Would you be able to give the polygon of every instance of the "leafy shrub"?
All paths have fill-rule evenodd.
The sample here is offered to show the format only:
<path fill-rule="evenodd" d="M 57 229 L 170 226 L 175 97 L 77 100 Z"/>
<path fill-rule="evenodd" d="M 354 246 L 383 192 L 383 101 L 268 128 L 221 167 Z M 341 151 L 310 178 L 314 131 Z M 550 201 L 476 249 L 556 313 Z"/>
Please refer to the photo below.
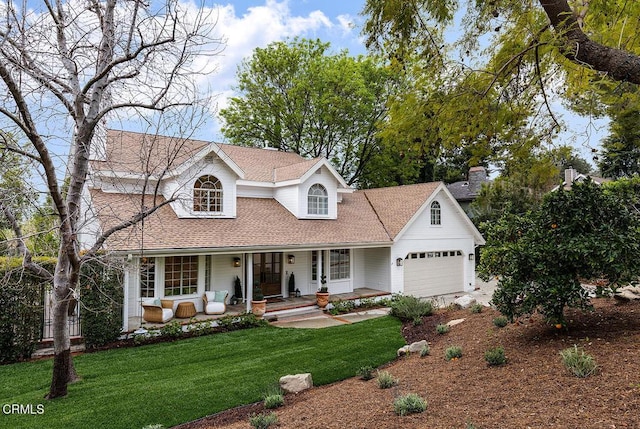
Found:
<path fill-rule="evenodd" d="M 22 258 L 16 258 L 0 257 L 0 364 L 15 362 L 22 359 L 30 358 L 36 348 L 37 343 L 42 336 L 44 315 L 43 302 L 44 290 L 51 285 L 22 268 Z M 42 265 L 51 272 L 54 271 L 56 260 L 51 258 L 34 258 L 34 260 Z"/>
<path fill-rule="evenodd" d="M 366 381 L 370 380 L 374 378 L 373 371 L 374 373 L 374 368 L 371 366 L 362 366 L 357 370 L 356 375 L 360 377 L 361 379 Z"/>
<path fill-rule="evenodd" d="M 264 407 L 268 409 L 272 409 L 277 408 L 284 405 L 284 396 L 282 391 L 279 386 L 272 389 L 267 392 L 264 396 Z"/>
<path fill-rule="evenodd" d="M 258 429 L 265 429 L 272 425 L 277 423 L 278 421 L 277 415 L 273 412 L 269 413 L 254 414 L 250 416 L 249 421 L 252 427 Z"/>
<path fill-rule="evenodd" d="M 263 319 L 258 317 L 251 312 L 247 313 L 246 312 L 238 315 L 229 315 L 216 319 L 218 326 L 225 329 L 230 331 L 264 326 L 268 323 Z"/>
<path fill-rule="evenodd" d="M 474 314 L 478 314 L 482 312 L 484 307 L 483 306 L 482 304 L 476 303 L 477 304 L 473 304 L 470 308 L 470 312 Z"/>
<path fill-rule="evenodd" d="M 496 327 L 501 328 L 505 327 L 508 323 L 508 321 L 507 317 L 503 316 L 499 316 L 493 319 L 493 323 Z"/>
<path fill-rule="evenodd" d="M 450 326 L 446 324 L 438 324 L 436 327 L 436 332 L 441 335 L 442 335 L 449 332 L 450 328 Z"/>
<path fill-rule="evenodd" d="M 411 414 L 424 412 L 426 410 L 427 404 L 425 400 L 417 394 L 413 393 L 411 393 L 404 395 L 400 396 L 395 399 L 393 404 L 395 413 L 400 416 L 405 416 Z"/>
<path fill-rule="evenodd" d="M 398 380 L 393 377 L 389 372 L 385 371 L 378 371 L 378 385 L 381 389 L 385 389 L 390 388 L 396 385 L 398 381 Z"/>
<path fill-rule="evenodd" d="M 430 355 L 430 348 L 429 344 L 425 344 L 421 349 L 420 352 L 420 356 L 423 357 Z"/>
<path fill-rule="evenodd" d="M 339 300 L 332 303 L 333 307 L 330 309 L 330 313 L 334 315 L 351 312 L 356 308 L 356 303 L 352 300 Z"/>
<path fill-rule="evenodd" d="M 462 351 L 461 347 L 457 346 L 451 346 L 445 350 L 445 359 L 448 361 L 461 358 L 462 356 Z"/>
<path fill-rule="evenodd" d="M 597 365 L 595 360 L 592 356 L 585 353 L 583 349 L 579 349 L 576 344 L 574 347 L 566 349 L 560 352 L 563 363 L 568 370 L 576 376 L 582 378 L 589 376 L 595 373 L 597 369 Z"/>
<path fill-rule="evenodd" d="M 166 324 L 160 328 L 160 335 L 168 337 L 177 338 L 182 336 L 183 332 L 181 324 L 177 320 L 173 320 Z"/>
<path fill-rule="evenodd" d="M 487 350 L 484 355 L 485 359 L 490 366 L 498 366 L 502 365 L 506 363 L 506 358 L 504 352 L 504 347 L 499 346 L 492 349 Z"/>
<path fill-rule="evenodd" d="M 110 265 L 108 260 L 93 260 L 83 264 L 80 274 L 80 298 L 82 315 L 81 319 L 82 331 L 87 349 L 96 348 L 117 340 L 121 334 L 122 325 L 123 281 L 123 272 L 121 268 Z"/>
<path fill-rule="evenodd" d="M 391 315 L 396 317 L 403 321 L 412 321 L 415 325 L 418 320 L 421 322 L 422 317 L 431 315 L 433 312 L 433 303 L 430 301 L 425 301 L 410 295 L 396 295 L 391 303 Z"/>
<path fill-rule="evenodd" d="M 143 427 L 143 429 L 165 429 L 164 425 L 160 424 L 151 424 Z"/>

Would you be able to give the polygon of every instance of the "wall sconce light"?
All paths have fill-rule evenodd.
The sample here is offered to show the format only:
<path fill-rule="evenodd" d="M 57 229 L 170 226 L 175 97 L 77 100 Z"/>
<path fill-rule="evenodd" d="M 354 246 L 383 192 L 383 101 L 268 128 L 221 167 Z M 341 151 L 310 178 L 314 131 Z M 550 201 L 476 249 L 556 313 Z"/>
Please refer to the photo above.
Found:
<path fill-rule="evenodd" d="M 233 267 L 240 267 L 241 265 L 241 259 L 238 257 L 234 257 L 233 260 Z"/>
<path fill-rule="evenodd" d="M 396 261 L 396 265 L 398 266 L 402 266 L 403 264 L 403 259 L 401 258 L 397 258 Z"/>
<path fill-rule="evenodd" d="M 289 256 L 288 254 L 288 264 L 295 264 L 295 256 L 290 254 Z"/>
<path fill-rule="evenodd" d="M 471 253 L 468 255 L 468 259 L 471 261 L 474 260 L 475 256 L 473 253 Z"/>

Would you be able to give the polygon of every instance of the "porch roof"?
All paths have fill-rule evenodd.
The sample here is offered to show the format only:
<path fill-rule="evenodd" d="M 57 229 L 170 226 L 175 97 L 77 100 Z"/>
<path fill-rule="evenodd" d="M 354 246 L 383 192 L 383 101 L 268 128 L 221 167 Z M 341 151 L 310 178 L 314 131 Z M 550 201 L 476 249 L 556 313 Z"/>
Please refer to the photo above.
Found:
<path fill-rule="evenodd" d="M 392 244 L 392 240 L 362 191 L 343 196 L 343 201 L 338 206 L 338 218 L 334 220 L 298 219 L 275 200 L 266 198 L 237 198 L 237 217 L 232 219 L 178 218 L 168 203 L 144 220 L 144 235 L 140 224 L 124 229 L 113 234 L 107 242 L 107 250 L 137 252 L 144 246 L 145 251 L 180 249 L 211 249 L 254 248 L 344 245 L 348 246 Z M 99 190 L 91 190 L 92 206 L 96 213 L 102 232 L 112 228 L 131 218 L 140 209 L 141 195 L 106 193 Z M 163 197 L 158 197 L 156 204 L 164 202 Z M 146 196 L 148 200 L 154 197 Z"/>

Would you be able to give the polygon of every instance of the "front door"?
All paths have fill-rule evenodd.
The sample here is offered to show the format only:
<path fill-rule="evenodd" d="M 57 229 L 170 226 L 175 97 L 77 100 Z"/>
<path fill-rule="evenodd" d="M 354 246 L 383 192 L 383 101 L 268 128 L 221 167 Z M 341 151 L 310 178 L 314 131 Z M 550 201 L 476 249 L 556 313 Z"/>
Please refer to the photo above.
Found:
<path fill-rule="evenodd" d="M 255 253 L 253 257 L 254 266 L 253 267 L 254 285 L 258 284 L 262 291 L 265 297 L 276 296 L 282 296 L 281 270 L 282 258 L 282 253 Z"/>

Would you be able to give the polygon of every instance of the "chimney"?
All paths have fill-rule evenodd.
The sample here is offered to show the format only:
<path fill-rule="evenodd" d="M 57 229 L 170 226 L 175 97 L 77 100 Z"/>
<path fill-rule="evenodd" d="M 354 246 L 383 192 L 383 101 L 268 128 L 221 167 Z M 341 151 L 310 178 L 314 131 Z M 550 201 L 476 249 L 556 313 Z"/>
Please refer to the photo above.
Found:
<path fill-rule="evenodd" d="M 565 185 L 566 185 L 570 186 L 573 182 L 577 176 L 577 171 L 571 167 L 570 167 L 566 169 L 565 170 L 564 175 L 565 177 L 564 182 L 565 180 Z"/>
<path fill-rule="evenodd" d="M 478 194 L 480 191 L 482 183 L 487 182 L 487 176 L 486 169 L 481 166 L 471 167 L 468 174 L 469 192 L 473 194 Z"/>

